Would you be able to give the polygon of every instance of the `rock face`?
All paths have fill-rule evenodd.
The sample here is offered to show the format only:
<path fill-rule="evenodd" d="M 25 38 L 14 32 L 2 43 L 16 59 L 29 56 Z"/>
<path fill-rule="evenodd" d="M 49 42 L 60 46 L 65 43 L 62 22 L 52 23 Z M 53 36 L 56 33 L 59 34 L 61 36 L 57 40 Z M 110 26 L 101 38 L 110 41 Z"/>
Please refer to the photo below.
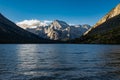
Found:
<path fill-rule="evenodd" d="M 79 37 L 90 28 L 90 25 L 84 24 L 86 25 L 82 25 L 72 26 L 68 25 L 66 22 L 58 20 L 53 21 L 49 26 L 38 26 L 37 28 L 29 29 L 31 28 L 27 29 L 27 30 L 40 36 L 40 37 L 49 39 L 54 40 L 59 40 L 64 41 L 77 38 Z"/>
<path fill-rule="evenodd" d="M 94 28 L 105 22 L 111 18 L 112 18 L 120 14 L 120 4 L 119 4 L 114 8 L 107 14 L 99 21 L 95 24 Z"/>
<path fill-rule="evenodd" d="M 119 42 L 120 38 L 120 3 L 118 6 L 113 9 L 98 22 L 97 23 L 95 26 L 88 30 L 84 36 L 80 38 L 80 41 L 84 43 L 100 43 L 107 44 L 105 43 L 110 44 L 120 44 L 120 40 Z"/>
<path fill-rule="evenodd" d="M 66 23 L 67 22 L 56 20 L 52 22 L 46 31 L 48 38 L 52 39 L 53 40 L 61 40 L 69 37 L 66 35 L 68 34 L 68 30 L 66 29 L 70 26 Z"/>
<path fill-rule="evenodd" d="M 40 42 L 38 43 L 46 42 L 48 41 L 44 39 L 39 37 L 40 36 L 38 36 L 23 29 L 19 27 L 15 24 L 6 18 L 1 14 L 0 15 L 0 43 L 36 43 Z"/>
<path fill-rule="evenodd" d="M 109 12 L 100 20 L 91 28 L 86 32 L 85 31 L 84 35 L 88 34 L 91 30 L 99 26 L 108 20 L 120 14 L 120 4 L 119 4 Z"/>

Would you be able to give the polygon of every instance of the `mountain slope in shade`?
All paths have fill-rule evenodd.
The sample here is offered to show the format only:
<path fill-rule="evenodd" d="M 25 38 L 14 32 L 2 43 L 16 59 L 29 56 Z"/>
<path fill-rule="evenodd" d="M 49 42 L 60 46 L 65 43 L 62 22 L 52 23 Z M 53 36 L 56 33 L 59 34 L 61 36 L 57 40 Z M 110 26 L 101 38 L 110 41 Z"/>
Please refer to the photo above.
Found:
<path fill-rule="evenodd" d="M 75 42 L 88 43 L 96 43 L 111 44 L 120 44 L 120 40 L 119 42 L 120 38 L 120 3 L 117 7 L 112 10 L 104 17 L 95 25 L 97 26 L 92 27 L 94 28 L 89 29 L 87 33 L 79 39 L 76 39 Z"/>
<path fill-rule="evenodd" d="M 6 18 L 0 13 L 0 43 L 36 43 L 49 42 L 49 40 L 44 40 L 46 39 L 41 38 L 36 35 L 25 30 L 19 27 L 15 24 Z"/>

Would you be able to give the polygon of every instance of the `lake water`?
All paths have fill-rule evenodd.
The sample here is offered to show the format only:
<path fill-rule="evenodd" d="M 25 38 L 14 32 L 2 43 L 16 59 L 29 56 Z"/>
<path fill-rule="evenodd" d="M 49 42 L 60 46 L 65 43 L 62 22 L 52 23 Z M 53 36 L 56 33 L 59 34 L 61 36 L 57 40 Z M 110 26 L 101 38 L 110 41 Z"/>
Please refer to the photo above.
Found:
<path fill-rule="evenodd" d="M 120 80 L 120 45 L 93 45 L 71 44 L 1 44 L 0 47 L 0 80 Z"/>

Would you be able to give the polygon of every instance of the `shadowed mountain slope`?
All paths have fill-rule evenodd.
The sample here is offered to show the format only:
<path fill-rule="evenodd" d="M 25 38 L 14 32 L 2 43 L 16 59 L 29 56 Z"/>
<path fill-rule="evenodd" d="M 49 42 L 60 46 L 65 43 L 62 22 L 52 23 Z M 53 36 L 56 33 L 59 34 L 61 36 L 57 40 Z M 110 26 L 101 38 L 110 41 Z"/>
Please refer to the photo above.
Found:
<path fill-rule="evenodd" d="M 19 27 L 15 24 L 6 18 L 0 13 L 0 43 L 43 43 L 54 42 L 52 41 L 41 38 L 36 35 L 25 30 Z"/>

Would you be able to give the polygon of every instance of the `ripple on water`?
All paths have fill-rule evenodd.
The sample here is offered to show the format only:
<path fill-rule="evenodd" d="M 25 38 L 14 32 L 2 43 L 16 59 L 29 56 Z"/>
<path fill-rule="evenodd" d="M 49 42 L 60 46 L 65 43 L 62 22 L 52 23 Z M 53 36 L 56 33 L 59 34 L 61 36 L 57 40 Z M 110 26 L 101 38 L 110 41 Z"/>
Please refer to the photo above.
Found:
<path fill-rule="evenodd" d="M 85 45 L 61 44 L 37 44 L 17 44 L 11 45 L 13 44 L 9 44 L 5 45 L 0 45 L 0 80 L 120 80 L 120 46 L 118 45 Z"/>

